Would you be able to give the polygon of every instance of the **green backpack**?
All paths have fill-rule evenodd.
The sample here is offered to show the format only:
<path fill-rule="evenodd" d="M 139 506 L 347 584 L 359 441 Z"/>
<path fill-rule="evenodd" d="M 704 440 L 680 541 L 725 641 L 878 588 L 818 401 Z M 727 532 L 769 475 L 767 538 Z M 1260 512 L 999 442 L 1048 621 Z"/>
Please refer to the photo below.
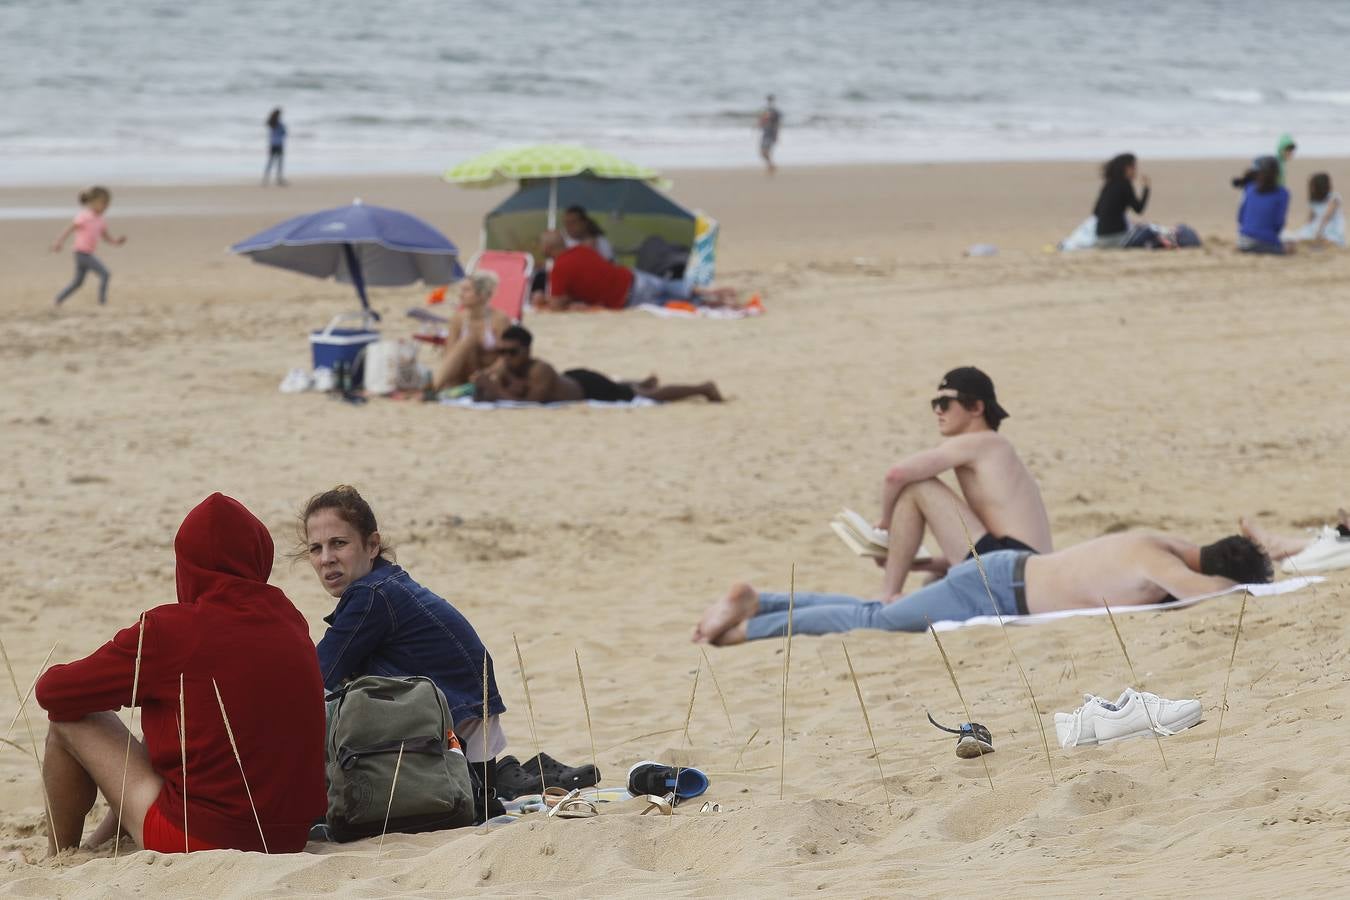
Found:
<path fill-rule="evenodd" d="M 419 676 L 400 678 L 362 675 L 329 697 L 326 755 L 328 790 L 327 826 L 334 840 L 344 842 L 388 832 L 416 833 L 472 825 L 475 819 L 473 792 L 465 758 L 461 752 L 447 748 L 452 722 L 445 696 L 429 678 Z"/>

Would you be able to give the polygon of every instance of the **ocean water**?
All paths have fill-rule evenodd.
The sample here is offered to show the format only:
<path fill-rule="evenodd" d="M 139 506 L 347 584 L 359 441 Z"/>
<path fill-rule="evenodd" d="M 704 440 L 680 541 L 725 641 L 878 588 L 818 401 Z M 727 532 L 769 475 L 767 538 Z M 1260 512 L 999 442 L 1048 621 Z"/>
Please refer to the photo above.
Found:
<path fill-rule="evenodd" d="M 785 117 L 778 156 L 783 165 L 850 161 L 1102 157 L 1125 149 L 1152 155 L 1244 157 L 1271 150 L 1279 132 L 1292 131 L 1307 155 L 1350 155 L 1350 4 L 1332 0 L 1135 0 L 1125 5 L 1062 0 L 894 0 L 682 0 L 672 3 L 609 0 L 497 3 L 414 0 L 0 0 L 0 183 L 232 179 L 259 175 L 265 152 L 264 118 L 272 106 L 284 107 L 290 175 L 353 172 L 436 172 L 474 153 L 509 143 L 568 141 L 589 143 L 659 166 L 755 165 L 757 142 L 753 119 L 767 92 L 775 93 Z"/>

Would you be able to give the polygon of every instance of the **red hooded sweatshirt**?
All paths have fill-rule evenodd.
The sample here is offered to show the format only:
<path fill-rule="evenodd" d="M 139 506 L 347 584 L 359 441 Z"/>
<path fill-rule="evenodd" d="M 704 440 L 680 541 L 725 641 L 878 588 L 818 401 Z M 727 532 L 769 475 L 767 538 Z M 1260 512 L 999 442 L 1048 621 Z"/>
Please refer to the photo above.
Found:
<path fill-rule="evenodd" d="M 325 711 L 322 681 L 306 621 L 281 590 L 267 584 L 273 561 L 274 545 L 264 525 L 238 502 L 216 492 L 188 513 L 175 538 L 177 602 L 144 613 L 144 636 L 135 704 L 141 707 L 144 739 L 153 769 L 165 782 L 156 804 L 166 821 L 183 828 L 184 772 L 177 732 L 181 674 L 185 701 L 187 830 L 190 837 L 221 848 L 260 850 L 264 849 L 212 683 L 217 683 L 270 853 L 303 850 L 311 824 L 327 810 L 324 771 Z M 91 713 L 130 706 L 140 625 L 132 625 L 85 659 L 51 668 L 37 683 L 36 698 L 53 721 L 73 721 Z"/>

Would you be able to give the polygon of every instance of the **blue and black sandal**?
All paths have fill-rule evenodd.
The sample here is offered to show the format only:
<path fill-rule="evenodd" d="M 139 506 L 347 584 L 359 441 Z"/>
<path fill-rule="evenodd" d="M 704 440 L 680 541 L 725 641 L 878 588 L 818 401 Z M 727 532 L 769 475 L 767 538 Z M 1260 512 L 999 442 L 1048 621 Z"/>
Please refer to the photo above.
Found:
<path fill-rule="evenodd" d="M 943 731 L 958 735 L 956 750 L 956 755 L 962 759 L 976 758 L 984 754 L 994 752 L 991 734 L 987 728 L 981 724 L 971 722 L 963 723 L 956 729 L 939 724 L 929 712 L 928 720 L 936 727 Z"/>

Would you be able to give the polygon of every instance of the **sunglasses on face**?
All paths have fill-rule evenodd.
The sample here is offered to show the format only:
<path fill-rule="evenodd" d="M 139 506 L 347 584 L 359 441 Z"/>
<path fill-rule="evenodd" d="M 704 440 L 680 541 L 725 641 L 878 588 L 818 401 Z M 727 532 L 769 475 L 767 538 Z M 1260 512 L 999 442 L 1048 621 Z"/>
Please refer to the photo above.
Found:
<path fill-rule="evenodd" d="M 524 348 L 519 346 L 504 346 L 499 349 L 499 351 L 502 355 L 514 357 L 520 355 L 524 352 Z"/>
<path fill-rule="evenodd" d="M 953 403 L 961 402 L 961 398 L 959 395 L 955 396 L 949 396 L 946 395 L 933 398 L 930 402 L 932 408 L 935 413 L 944 413 L 948 411 Z"/>

